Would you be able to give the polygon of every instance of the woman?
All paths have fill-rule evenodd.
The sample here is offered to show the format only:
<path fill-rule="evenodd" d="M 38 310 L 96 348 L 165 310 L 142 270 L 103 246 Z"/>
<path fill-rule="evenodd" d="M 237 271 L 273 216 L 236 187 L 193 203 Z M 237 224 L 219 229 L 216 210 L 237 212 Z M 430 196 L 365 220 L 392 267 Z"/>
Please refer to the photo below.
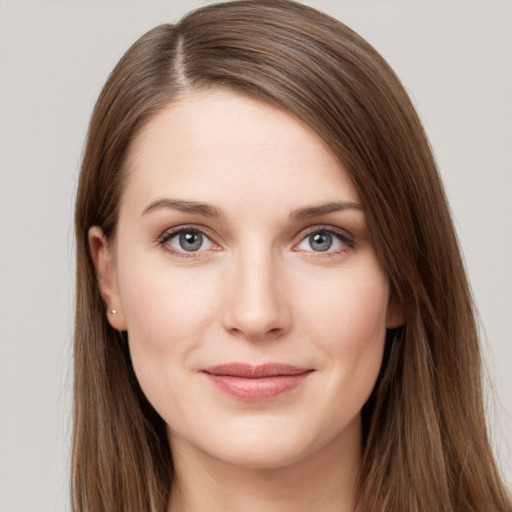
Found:
<path fill-rule="evenodd" d="M 76 206 L 78 272 L 75 347 L 75 419 L 73 465 L 73 510 L 169 510 L 510 511 L 511 502 L 497 472 L 487 437 L 481 397 L 479 348 L 471 299 L 444 193 L 424 132 L 407 95 L 389 66 L 366 42 L 342 24 L 310 8 L 288 1 L 241 1 L 205 7 L 185 17 L 179 24 L 156 27 L 135 43 L 116 66 L 95 107 L 84 156 Z"/>

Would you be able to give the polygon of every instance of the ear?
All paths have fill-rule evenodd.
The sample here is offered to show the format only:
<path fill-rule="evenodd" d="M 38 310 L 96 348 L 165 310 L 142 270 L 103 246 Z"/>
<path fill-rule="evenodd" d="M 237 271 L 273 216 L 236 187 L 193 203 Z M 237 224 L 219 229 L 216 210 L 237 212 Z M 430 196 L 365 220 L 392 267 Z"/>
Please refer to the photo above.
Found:
<path fill-rule="evenodd" d="M 101 228 L 97 226 L 93 226 L 89 230 L 88 234 L 89 246 L 95 269 L 99 290 L 105 304 L 107 319 L 110 325 L 115 329 L 119 331 L 126 331 L 126 321 L 118 285 L 117 274 L 113 252 L 106 239 Z"/>
<path fill-rule="evenodd" d="M 406 318 L 405 309 L 402 303 L 396 295 L 396 293 L 392 291 L 390 294 L 387 311 L 386 324 L 386 329 L 392 329 L 400 327 L 406 323 Z"/>

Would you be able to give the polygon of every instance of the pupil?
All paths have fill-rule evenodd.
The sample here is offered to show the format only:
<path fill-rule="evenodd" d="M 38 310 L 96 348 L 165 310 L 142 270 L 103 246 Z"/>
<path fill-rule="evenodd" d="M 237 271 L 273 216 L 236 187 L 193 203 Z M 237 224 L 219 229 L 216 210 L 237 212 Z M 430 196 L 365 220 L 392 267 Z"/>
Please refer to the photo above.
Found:
<path fill-rule="evenodd" d="M 201 247 L 202 243 L 202 237 L 201 233 L 195 232 L 184 232 L 180 234 L 180 246 L 186 251 L 197 251 Z"/>
<path fill-rule="evenodd" d="M 327 233 L 317 233 L 310 236 L 310 244 L 313 250 L 320 252 L 325 252 L 331 247 L 332 243 L 332 236 Z"/>

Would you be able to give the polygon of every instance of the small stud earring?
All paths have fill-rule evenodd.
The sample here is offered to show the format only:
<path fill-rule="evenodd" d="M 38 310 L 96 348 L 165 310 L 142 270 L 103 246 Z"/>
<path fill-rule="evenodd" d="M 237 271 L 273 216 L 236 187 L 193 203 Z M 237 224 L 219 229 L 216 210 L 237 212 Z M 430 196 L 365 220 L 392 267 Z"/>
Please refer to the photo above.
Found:
<path fill-rule="evenodd" d="M 113 316 L 114 315 L 117 313 L 117 310 L 115 309 L 111 309 L 110 312 Z"/>

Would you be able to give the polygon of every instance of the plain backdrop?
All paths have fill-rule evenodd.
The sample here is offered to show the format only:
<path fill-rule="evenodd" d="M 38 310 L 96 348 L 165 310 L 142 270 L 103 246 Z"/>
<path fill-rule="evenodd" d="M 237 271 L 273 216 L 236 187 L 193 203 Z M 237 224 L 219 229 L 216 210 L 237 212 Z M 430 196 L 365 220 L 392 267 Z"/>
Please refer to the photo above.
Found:
<path fill-rule="evenodd" d="M 68 468 L 71 400 L 71 344 L 73 319 L 74 269 L 72 210 L 80 159 L 90 113 L 102 85 L 118 59 L 134 40 L 156 24 L 175 21 L 188 10 L 205 2 L 187 1 L 0 0 L 0 511 L 5 512 L 39 512 L 68 510 Z M 512 419 L 512 199 L 512 2 L 508 0 L 314 0 L 306 2 L 339 18 L 369 40 L 393 66 L 411 94 L 429 134 L 448 193 L 485 332 L 485 350 L 490 383 L 488 415 L 496 451 L 508 483 L 512 485 Z"/>

